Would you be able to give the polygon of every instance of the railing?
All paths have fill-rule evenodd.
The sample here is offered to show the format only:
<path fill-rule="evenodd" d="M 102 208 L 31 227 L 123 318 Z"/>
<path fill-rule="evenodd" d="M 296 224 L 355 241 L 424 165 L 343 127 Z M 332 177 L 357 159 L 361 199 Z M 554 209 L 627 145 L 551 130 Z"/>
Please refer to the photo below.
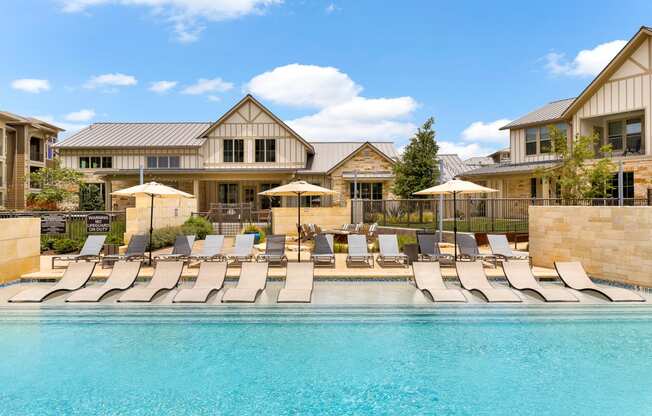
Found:
<path fill-rule="evenodd" d="M 377 223 L 382 226 L 389 226 L 422 229 L 439 229 L 439 221 L 440 209 L 443 214 L 443 229 L 451 232 L 456 217 L 458 231 L 478 232 L 523 233 L 528 232 L 528 206 L 559 206 L 563 205 L 574 206 L 619 206 L 619 199 L 581 199 L 571 200 L 556 198 L 499 198 L 495 199 L 479 198 L 459 198 L 456 203 L 456 211 L 453 213 L 453 200 L 446 197 L 440 205 L 440 199 L 378 200 L 352 200 L 352 222 L 357 223 Z M 648 205 L 648 199 L 628 199 L 624 199 L 624 205 Z"/>

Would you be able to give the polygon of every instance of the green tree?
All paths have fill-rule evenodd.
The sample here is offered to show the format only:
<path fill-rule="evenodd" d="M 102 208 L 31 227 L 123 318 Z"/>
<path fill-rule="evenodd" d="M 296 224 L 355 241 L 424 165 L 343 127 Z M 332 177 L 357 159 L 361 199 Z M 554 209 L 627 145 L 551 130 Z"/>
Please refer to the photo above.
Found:
<path fill-rule="evenodd" d="M 53 165 L 49 167 L 43 168 L 30 174 L 30 180 L 31 186 L 40 188 L 39 192 L 32 192 L 28 194 L 27 200 L 30 207 L 38 209 L 55 210 L 60 209 L 62 204 L 74 202 L 77 197 L 77 193 L 83 177 L 82 173 L 70 168 L 63 168 L 58 160 L 55 160 Z"/>
<path fill-rule="evenodd" d="M 394 166 L 395 182 L 393 188 L 393 193 L 402 198 L 414 198 L 413 193 L 426 188 L 433 186 L 437 183 L 440 173 L 438 168 L 437 153 L 439 148 L 436 142 L 435 137 L 436 133 L 433 129 L 434 119 L 431 117 L 419 128 L 406 147 L 401 158 Z"/>
<path fill-rule="evenodd" d="M 559 156 L 559 163 L 552 167 L 538 171 L 536 176 L 548 180 L 555 180 L 559 185 L 561 192 L 561 198 L 566 199 L 595 198 L 603 198 L 608 196 L 612 188 L 611 182 L 616 166 L 610 157 L 612 149 L 609 145 L 600 147 L 601 157 L 594 161 L 591 160 L 596 158 L 595 145 L 598 140 L 597 135 L 587 136 L 577 135 L 569 146 L 565 131 L 561 131 L 554 126 L 549 126 L 550 135 L 552 143 L 552 151 Z"/>
<path fill-rule="evenodd" d="M 79 209 L 82 211 L 103 211 L 105 208 L 105 203 L 102 195 L 100 185 L 91 183 L 89 184 L 81 184 L 79 191 Z"/>

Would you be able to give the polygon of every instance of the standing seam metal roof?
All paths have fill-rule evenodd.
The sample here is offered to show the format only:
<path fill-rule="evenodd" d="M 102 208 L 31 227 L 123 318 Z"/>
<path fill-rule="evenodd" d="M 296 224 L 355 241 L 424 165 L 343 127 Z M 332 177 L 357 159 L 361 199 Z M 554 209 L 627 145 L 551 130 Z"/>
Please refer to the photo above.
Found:
<path fill-rule="evenodd" d="M 323 173 L 327 172 L 348 156 L 364 145 L 367 141 L 359 141 L 355 142 L 310 142 L 313 146 L 315 150 L 314 158 L 311 165 L 306 169 L 300 170 L 299 173 Z M 371 144 L 391 159 L 398 159 L 398 154 L 392 142 L 376 142 L 368 141 Z"/>
<path fill-rule="evenodd" d="M 551 102 L 517 119 L 500 128 L 502 130 L 528 125 L 557 120 L 561 119 L 562 115 L 569 106 L 574 102 L 575 98 L 570 98 L 568 99 L 560 100 Z"/>

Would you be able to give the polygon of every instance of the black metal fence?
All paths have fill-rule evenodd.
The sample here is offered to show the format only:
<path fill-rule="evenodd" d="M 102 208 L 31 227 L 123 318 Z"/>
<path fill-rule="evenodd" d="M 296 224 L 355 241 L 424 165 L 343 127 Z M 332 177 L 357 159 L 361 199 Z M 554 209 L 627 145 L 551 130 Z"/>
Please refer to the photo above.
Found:
<path fill-rule="evenodd" d="M 494 199 L 480 198 L 463 198 L 457 199 L 455 213 L 452 199 L 446 198 L 441 201 L 437 199 L 379 200 L 352 200 L 352 222 L 357 223 L 377 223 L 382 226 L 390 226 L 423 229 L 439 229 L 439 217 L 442 212 L 444 230 L 452 231 L 454 219 L 457 218 L 458 231 L 479 232 L 507 232 L 526 233 L 528 229 L 528 206 L 619 206 L 619 199 L 582 199 L 572 200 L 556 198 L 498 198 Z M 633 206 L 649 205 L 648 199 L 624 199 L 624 205 Z"/>

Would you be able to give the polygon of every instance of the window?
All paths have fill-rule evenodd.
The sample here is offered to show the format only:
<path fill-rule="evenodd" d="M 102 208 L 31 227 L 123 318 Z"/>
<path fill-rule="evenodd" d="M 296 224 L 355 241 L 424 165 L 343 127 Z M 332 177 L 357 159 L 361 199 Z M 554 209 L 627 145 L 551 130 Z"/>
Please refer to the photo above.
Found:
<path fill-rule="evenodd" d="M 642 129 L 642 123 L 640 118 L 626 120 L 626 151 L 633 153 L 640 153 L 641 149 Z"/>
<path fill-rule="evenodd" d="M 357 183 L 357 199 L 363 199 L 382 200 L 382 191 L 383 183 Z M 350 198 L 354 199 L 354 183 L 350 183 Z"/>
<path fill-rule="evenodd" d="M 538 128 L 526 128 L 526 136 L 525 140 L 526 146 L 526 155 L 535 155 L 537 152 L 537 138 Z"/>
<path fill-rule="evenodd" d="M 550 153 L 552 149 L 550 134 L 548 127 L 541 127 L 539 131 L 540 137 L 539 142 L 540 140 L 540 146 L 539 144 L 540 149 L 539 153 Z"/>
<path fill-rule="evenodd" d="M 612 121 L 608 123 L 608 143 L 612 146 L 613 150 L 621 150 L 623 147 L 623 143 L 622 134 L 623 126 L 622 121 Z"/>
<path fill-rule="evenodd" d="M 276 139 L 255 139 L 255 162 L 275 162 Z"/>
<path fill-rule="evenodd" d="M 226 204 L 234 204 L 238 202 L 238 184 L 219 184 L 218 191 L 218 199 L 219 203 Z"/>
<path fill-rule="evenodd" d="M 301 197 L 301 206 L 304 207 L 320 207 L 322 202 L 321 196 L 317 195 L 315 196 L 305 196 Z M 321 183 L 317 182 L 309 182 L 312 184 L 318 186 L 322 186 Z"/>
<path fill-rule="evenodd" d="M 79 169 L 91 169 L 112 168 L 112 156 L 99 157 L 101 156 L 79 156 Z"/>
<path fill-rule="evenodd" d="M 535 178 L 531 178 L 530 181 L 530 190 L 531 198 L 536 198 L 537 196 L 537 179 Z"/>
<path fill-rule="evenodd" d="M 47 158 L 48 160 L 52 160 L 54 157 L 54 148 L 51 146 L 55 145 L 53 141 L 48 141 L 47 144 Z M 1 155 L 1 151 L 0 153 Z"/>
<path fill-rule="evenodd" d="M 623 172 L 623 196 L 626 200 L 627 198 L 634 199 L 634 172 Z M 618 174 L 614 174 L 611 180 L 611 185 L 608 197 L 613 198 L 618 198 Z"/>
<path fill-rule="evenodd" d="M 35 161 L 44 161 L 43 149 L 42 148 L 42 139 L 35 137 L 30 137 L 30 160 Z"/>
<path fill-rule="evenodd" d="M 607 122 L 608 136 L 608 143 L 612 146 L 613 150 L 621 150 L 625 153 L 641 153 L 643 140 L 642 131 L 642 119 L 637 117 L 623 120 L 615 120 Z"/>
<path fill-rule="evenodd" d="M 147 168 L 150 169 L 156 169 L 179 168 L 180 166 L 180 156 L 149 156 L 146 158 Z"/>
<path fill-rule="evenodd" d="M 244 140 L 240 139 L 226 139 L 222 142 L 224 143 L 223 156 L 223 161 L 226 162 L 240 163 L 244 162 Z"/>
<path fill-rule="evenodd" d="M 273 207 L 281 207 L 281 197 L 271 197 L 260 196 L 260 209 L 269 209 Z M 260 190 L 261 192 L 280 186 L 280 183 L 265 183 L 260 185 Z"/>
<path fill-rule="evenodd" d="M 0 157 L 3 157 L 4 155 L 4 141 L 5 143 L 4 129 L 0 129 Z M 1 202 L 0 200 L 0 204 L 1 206 Z"/>
<path fill-rule="evenodd" d="M 0 187 L 4 187 L 4 162 L 2 161 L 0 161 Z M 0 205 L 2 205 L 1 202 L 0 200 Z"/>

